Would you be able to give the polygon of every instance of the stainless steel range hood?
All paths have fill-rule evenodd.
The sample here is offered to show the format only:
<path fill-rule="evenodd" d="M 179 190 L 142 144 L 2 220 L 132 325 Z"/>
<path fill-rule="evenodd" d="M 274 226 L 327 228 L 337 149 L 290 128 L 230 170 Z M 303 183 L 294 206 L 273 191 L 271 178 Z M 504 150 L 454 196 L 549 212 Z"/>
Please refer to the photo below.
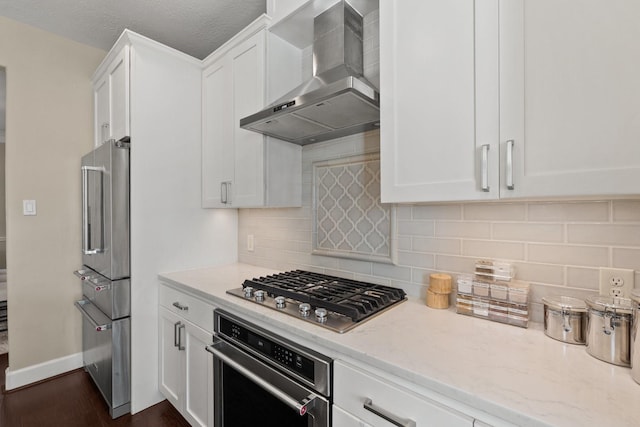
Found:
<path fill-rule="evenodd" d="M 332 139 L 373 129 L 379 126 L 379 94 L 372 84 L 363 77 L 363 17 L 343 0 L 314 18 L 314 41 L 313 45 L 314 77 L 310 80 L 293 90 L 265 109 L 240 120 L 240 127 L 301 145 Z"/>

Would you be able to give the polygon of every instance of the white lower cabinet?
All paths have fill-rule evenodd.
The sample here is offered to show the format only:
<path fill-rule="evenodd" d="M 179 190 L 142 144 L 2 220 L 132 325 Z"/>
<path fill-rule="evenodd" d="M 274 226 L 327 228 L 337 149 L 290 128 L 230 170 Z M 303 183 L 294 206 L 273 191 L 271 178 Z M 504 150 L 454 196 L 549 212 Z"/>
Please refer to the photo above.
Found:
<path fill-rule="evenodd" d="M 352 366 L 342 361 L 335 361 L 334 366 L 334 424 L 338 426 L 365 426 L 390 427 L 399 425 L 416 426 L 425 426 L 470 427 L 474 425 L 474 418 L 464 414 L 379 377 L 371 373 Z M 336 414 L 341 423 L 336 421 Z"/>
<path fill-rule="evenodd" d="M 162 305 L 163 300 L 167 300 L 165 287 L 161 287 L 161 305 L 159 309 L 160 332 L 159 343 L 159 387 L 161 392 L 185 418 L 193 426 L 213 426 L 213 356 L 204 349 L 212 343 L 212 322 L 208 325 L 199 325 L 191 321 L 196 316 L 190 315 L 189 310 L 193 313 L 208 311 L 213 312 L 213 307 L 187 295 L 175 297 L 177 305 L 172 304 L 168 307 Z"/>
<path fill-rule="evenodd" d="M 341 408 L 334 404 L 332 407 L 333 425 L 343 427 L 372 427 L 371 424 L 368 424 L 352 415 Z"/>

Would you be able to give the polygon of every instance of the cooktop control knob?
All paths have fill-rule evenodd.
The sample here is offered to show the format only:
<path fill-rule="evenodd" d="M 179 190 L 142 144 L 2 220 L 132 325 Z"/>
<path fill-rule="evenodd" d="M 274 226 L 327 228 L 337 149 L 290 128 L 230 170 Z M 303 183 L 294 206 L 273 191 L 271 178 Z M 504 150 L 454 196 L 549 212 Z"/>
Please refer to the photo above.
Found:
<path fill-rule="evenodd" d="M 299 306 L 299 312 L 302 317 L 308 317 L 310 314 L 311 308 L 310 304 L 306 303 L 301 303 Z"/>
<path fill-rule="evenodd" d="M 261 290 L 258 290 L 254 292 L 255 300 L 257 302 L 263 302 L 265 298 L 265 292 Z"/>
<path fill-rule="evenodd" d="M 285 297 L 281 296 L 279 296 L 275 298 L 275 300 L 276 308 L 280 309 L 284 309 L 286 306 L 286 304 Z"/>
<path fill-rule="evenodd" d="M 327 310 L 323 308 L 319 308 L 315 310 L 316 321 L 320 323 L 325 323 L 327 319 Z"/>
<path fill-rule="evenodd" d="M 253 287 L 248 286 L 243 289 L 245 298 L 251 298 L 253 297 L 254 289 Z"/>

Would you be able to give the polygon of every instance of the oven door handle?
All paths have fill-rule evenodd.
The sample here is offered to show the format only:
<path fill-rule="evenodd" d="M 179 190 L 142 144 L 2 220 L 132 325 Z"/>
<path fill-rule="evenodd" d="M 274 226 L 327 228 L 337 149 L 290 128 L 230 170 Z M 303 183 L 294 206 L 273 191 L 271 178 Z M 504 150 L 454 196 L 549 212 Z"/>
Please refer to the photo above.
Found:
<path fill-rule="evenodd" d="M 313 408 L 316 399 L 318 395 L 311 393 L 305 398 L 298 400 L 292 397 L 254 373 L 219 350 L 216 346 L 229 345 L 223 342 L 219 342 L 206 347 L 206 351 L 214 355 L 214 357 L 219 359 L 261 387 L 266 391 L 296 411 L 301 416 L 305 415 L 309 409 Z"/>

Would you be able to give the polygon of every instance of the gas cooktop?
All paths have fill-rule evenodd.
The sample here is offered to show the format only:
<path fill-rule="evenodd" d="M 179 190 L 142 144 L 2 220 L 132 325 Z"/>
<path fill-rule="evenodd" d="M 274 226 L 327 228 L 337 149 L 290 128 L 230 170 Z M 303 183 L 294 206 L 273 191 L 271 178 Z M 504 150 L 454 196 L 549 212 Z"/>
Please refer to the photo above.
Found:
<path fill-rule="evenodd" d="M 406 300 L 406 293 L 401 289 L 300 270 L 287 272 L 246 280 L 241 287 L 226 292 L 230 294 L 319 325 L 341 333 L 349 330 L 363 322 Z"/>

